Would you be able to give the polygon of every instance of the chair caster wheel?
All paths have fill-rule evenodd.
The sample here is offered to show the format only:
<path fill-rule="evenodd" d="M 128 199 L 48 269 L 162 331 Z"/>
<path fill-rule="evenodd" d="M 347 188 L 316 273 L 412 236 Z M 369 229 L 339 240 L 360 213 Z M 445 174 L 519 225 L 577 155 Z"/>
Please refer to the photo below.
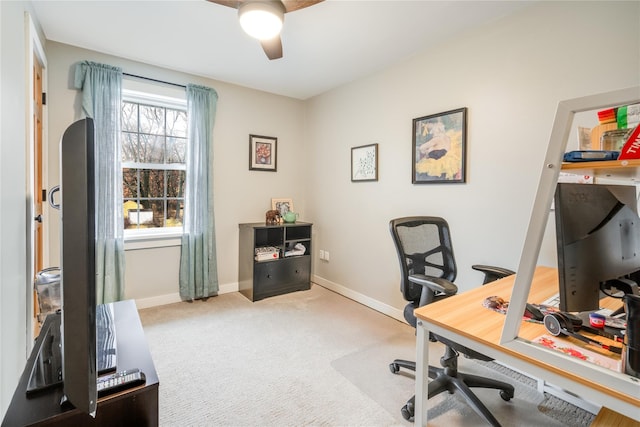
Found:
<path fill-rule="evenodd" d="M 513 393 L 502 390 L 501 392 L 500 390 L 500 397 L 505 401 L 510 401 L 513 397 Z"/>
<path fill-rule="evenodd" d="M 396 374 L 398 373 L 400 368 L 398 364 L 394 363 L 390 363 L 389 366 L 389 370 L 390 368 L 391 373 Z"/>
<path fill-rule="evenodd" d="M 414 415 L 414 410 L 413 405 L 409 404 L 406 405 L 401 408 L 401 413 L 404 419 L 408 421 L 413 421 Z"/>

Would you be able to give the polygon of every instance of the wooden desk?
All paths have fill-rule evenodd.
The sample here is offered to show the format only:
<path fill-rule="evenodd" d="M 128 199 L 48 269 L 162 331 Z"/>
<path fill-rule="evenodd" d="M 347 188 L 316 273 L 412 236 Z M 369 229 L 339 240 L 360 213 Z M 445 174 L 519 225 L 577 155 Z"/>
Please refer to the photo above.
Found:
<path fill-rule="evenodd" d="M 159 380 L 146 341 L 134 300 L 114 302 L 114 318 L 116 329 L 117 351 L 117 370 L 139 368 L 146 376 L 146 384 L 141 386 L 99 399 L 95 419 L 75 409 L 63 409 L 59 404 L 63 394 L 62 385 L 48 390 L 44 390 L 27 398 L 25 391 L 39 345 L 36 345 L 27 363 L 1 426 L 110 426 L 158 426 L 158 394 Z"/>
<path fill-rule="evenodd" d="M 608 387 L 546 363 L 501 345 L 500 339 L 506 316 L 483 307 L 482 303 L 485 298 L 491 296 L 498 296 L 508 301 L 511 296 L 515 276 L 511 276 L 417 309 L 414 313 L 418 319 L 417 338 L 416 398 L 415 419 L 416 425 L 426 425 L 427 418 L 428 352 L 428 337 L 429 331 L 443 336 L 529 374 L 572 392 L 579 396 L 595 397 L 595 402 L 640 421 L 640 384 L 635 395 L 630 395 Z M 558 292 L 558 282 L 556 269 L 545 267 L 538 267 L 534 275 L 528 301 L 534 303 L 542 302 Z M 523 322 L 518 336 L 531 341 L 546 332 L 543 325 L 530 322 Z M 589 346 L 589 350 L 598 351 L 597 347 Z M 598 337 L 598 341 L 607 341 L 602 337 Z M 573 343 L 582 343 L 577 340 L 571 339 Z M 604 350 L 603 354 L 610 354 Z"/>

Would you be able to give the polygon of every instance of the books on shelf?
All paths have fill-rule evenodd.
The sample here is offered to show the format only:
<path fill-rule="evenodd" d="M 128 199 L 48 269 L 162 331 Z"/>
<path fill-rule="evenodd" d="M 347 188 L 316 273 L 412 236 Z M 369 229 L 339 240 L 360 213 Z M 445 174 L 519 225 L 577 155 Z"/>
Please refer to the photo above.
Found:
<path fill-rule="evenodd" d="M 262 261 L 274 259 L 279 259 L 279 252 L 278 248 L 270 246 L 262 247 L 255 248 L 255 261 Z"/>

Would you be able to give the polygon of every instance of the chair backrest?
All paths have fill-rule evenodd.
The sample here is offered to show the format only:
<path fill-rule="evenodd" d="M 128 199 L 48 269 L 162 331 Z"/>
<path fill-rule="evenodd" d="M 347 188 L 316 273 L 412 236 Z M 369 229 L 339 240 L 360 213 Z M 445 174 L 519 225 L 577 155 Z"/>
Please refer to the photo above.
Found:
<path fill-rule="evenodd" d="M 407 279 L 410 274 L 421 274 L 446 279 L 453 282 L 457 276 L 457 271 L 448 223 L 441 217 L 420 216 L 422 217 L 404 217 L 391 220 L 389 225 L 391 234 L 396 247 L 401 271 L 401 291 L 406 300 L 416 302 L 420 299 L 422 287 L 412 283 Z"/>

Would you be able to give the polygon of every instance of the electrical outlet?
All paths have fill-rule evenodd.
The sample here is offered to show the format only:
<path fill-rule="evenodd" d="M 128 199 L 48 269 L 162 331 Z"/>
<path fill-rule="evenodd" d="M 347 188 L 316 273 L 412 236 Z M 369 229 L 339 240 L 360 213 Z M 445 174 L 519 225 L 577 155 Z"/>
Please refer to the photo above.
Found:
<path fill-rule="evenodd" d="M 325 258 L 325 251 L 323 250 L 319 250 L 319 256 L 320 260 L 324 260 Z"/>

